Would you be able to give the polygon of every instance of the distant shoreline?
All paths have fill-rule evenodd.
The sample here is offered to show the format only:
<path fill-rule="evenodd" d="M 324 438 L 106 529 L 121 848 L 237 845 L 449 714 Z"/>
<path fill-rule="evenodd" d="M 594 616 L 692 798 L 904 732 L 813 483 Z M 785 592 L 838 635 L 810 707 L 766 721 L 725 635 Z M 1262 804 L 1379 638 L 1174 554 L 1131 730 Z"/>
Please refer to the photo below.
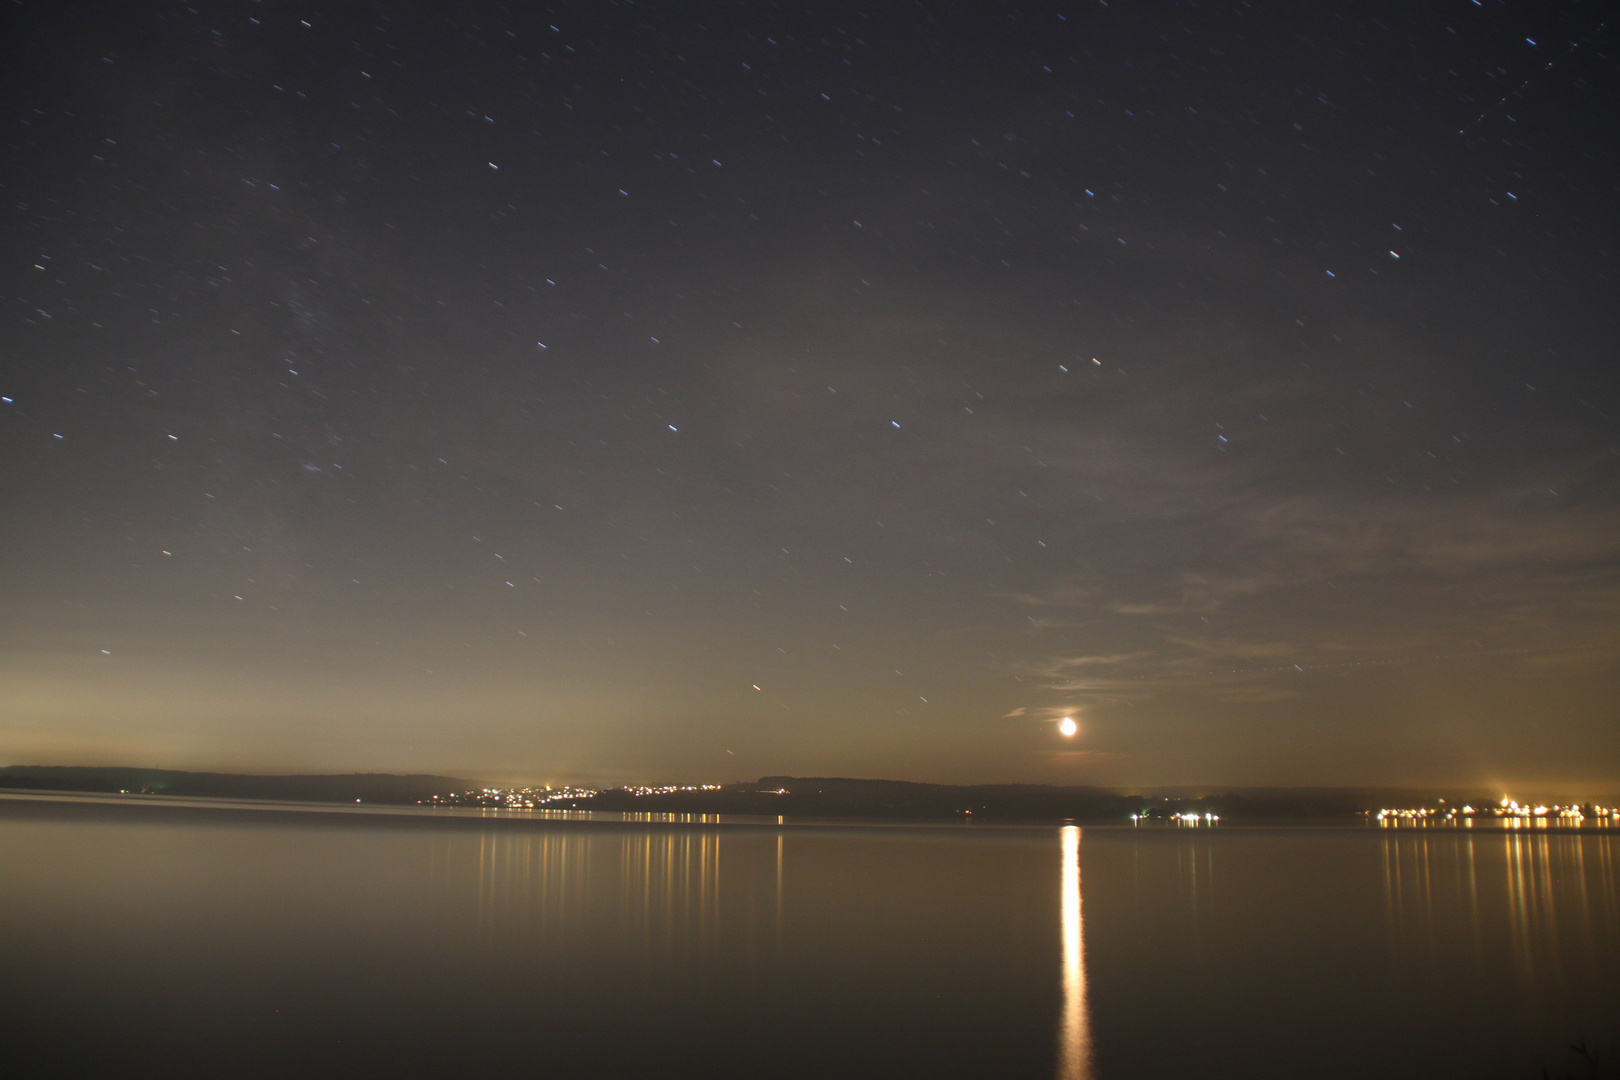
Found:
<path fill-rule="evenodd" d="M 146 794 L 171 796 L 350 803 L 355 801 L 412 806 L 435 795 L 473 787 L 476 782 L 450 776 L 373 773 L 335 774 L 250 774 L 197 772 L 112 766 L 13 766 L 0 768 L 0 788 L 106 794 Z"/>
<path fill-rule="evenodd" d="M 1185 828 L 1167 822 L 1135 823 L 1112 820 L 964 820 L 850 816 L 830 817 L 750 815 L 597 811 L 501 811 L 371 804 L 301 803 L 279 800 L 254 801 L 127 794 L 82 793 L 0 788 L 0 821 L 56 821 L 274 826 L 423 828 L 462 831 L 536 832 L 559 830 L 614 831 L 713 831 L 765 833 L 793 831 L 862 829 L 1024 834 L 1043 832 L 1070 824 L 1088 829 L 1197 837 L 1222 832 L 1376 833 L 1383 836 L 1448 835 L 1610 835 L 1620 832 L 1620 826 L 1552 824 L 1520 828 L 1495 820 L 1484 820 L 1476 827 L 1383 828 L 1364 821 L 1311 819 L 1224 823 L 1214 827 Z"/>
<path fill-rule="evenodd" d="M 1494 828 L 1494 801 L 1475 792 L 1421 792 L 1397 789 L 1247 788 L 1195 791 L 1169 789 L 1153 793 L 1031 784 L 948 785 L 863 778 L 767 776 L 755 782 L 700 786 L 624 787 L 606 789 L 492 788 L 457 777 L 395 774 L 266 775 L 82 766 L 12 766 L 0 768 L 0 789 L 22 794 L 149 800 L 149 805 L 208 799 L 212 805 L 249 804 L 256 813 L 279 805 L 306 814 L 321 805 L 335 812 L 360 808 L 430 811 L 485 822 L 510 815 L 538 820 L 586 820 L 555 816 L 559 812 L 628 815 L 634 820 L 653 815 L 768 822 L 783 820 L 998 824 L 1113 824 L 1143 828 L 1171 822 L 1182 828 L 1251 825 L 1366 826 L 1382 807 L 1429 807 L 1419 815 L 1400 813 L 1382 826 L 1392 832 L 1461 827 L 1438 820 L 1474 804 L 1474 828 Z M 1584 825 L 1541 818 L 1517 827 L 1591 832 L 1598 827 L 1590 815 Z"/>

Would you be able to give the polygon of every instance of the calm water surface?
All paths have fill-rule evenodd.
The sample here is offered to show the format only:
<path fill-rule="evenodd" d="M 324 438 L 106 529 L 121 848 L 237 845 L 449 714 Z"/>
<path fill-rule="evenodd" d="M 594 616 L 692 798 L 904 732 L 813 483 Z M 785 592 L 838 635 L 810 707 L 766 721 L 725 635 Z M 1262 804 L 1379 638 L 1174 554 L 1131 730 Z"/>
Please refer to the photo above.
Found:
<path fill-rule="evenodd" d="M 133 808 L 5 799 L 0 805 L 0 1055 L 23 1075 L 404 1076 L 1027 1077 L 1531 1077 L 1565 1068 L 1568 1041 L 1620 1042 L 1620 835 L 1399 833 L 1370 830 L 1198 830 L 797 827 L 566 822 L 508 825 L 414 817 Z"/>

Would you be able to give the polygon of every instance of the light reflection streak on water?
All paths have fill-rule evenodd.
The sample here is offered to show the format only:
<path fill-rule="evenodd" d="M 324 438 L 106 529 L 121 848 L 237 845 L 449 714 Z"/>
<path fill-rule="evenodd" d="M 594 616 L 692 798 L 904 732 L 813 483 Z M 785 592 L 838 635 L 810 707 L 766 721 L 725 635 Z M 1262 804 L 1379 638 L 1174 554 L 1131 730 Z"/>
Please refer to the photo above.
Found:
<path fill-rule="evenodd" d="M 1389 837 L 1382 845 L 1386 912 L 1394 956 L 1435 952 L 1441 935 L 1460 929 L 1468 936 L 1476 969 L 1484 970 L 1486 953 L 1494 941 L 1505 947 L 1517 984 L 1532 992 L 1553 990 L 1577 975 L 1567 967 L 1590 965 L 1606 926 L 1612 925 L 1620 909 L 1620 894 L 1613 868 L 1618 843 L 1613 835 L 1551 834 L 1523 829 L 1492 837 L 1475 833 L 1455 840 L 1422 834 Z"/>
<path fill-rule="evenodd" d="M 1556 914 L 1550 882 L 1550 854 L 1547 835 L 1515 833 L 1509 839 L 1509 856 L 1506 862 L 1513 951 L 1515 963 L 1524 978 L 1533 983 L 1537 975 L 1538 939 L 1543 931 L 1556 940 Z"/>
<path fill-rule="evenodd" d="M 467 847 L 463 837 L 446 838 L 431 849 L 431 862 L 436 873 L 453 873 L 457 863 L 471 855 L 476 919 L 482 932 L 492 937 L 514 933 L 559 941 L 570 937 L 570 926 L 593 911 L 612 910 L 615 891 L 619 916 L 636 929 L 644 949 L 681 940 L 701 949 L 718 936 L 725 915 L 721 889 L 722 835 L 709 831 L 630 833 L 611 839 L 560 831 L 538 835 L 481 834 Z M 604 855 L 616 848 L 617 873 L 592 873 L 592 854 Z M 778 913 L 780 909 L 781 853 L 778 849 Z"/>
<path fill-rule="evenodd" d="M 1062 859 L 1061 878 L 1061 902 L 1063 969 L 1063 1004 L 1059 1032 L 1058 1080 L 1091 1080 L 1091 1041 L 1087 1000 L 1079 853 L 1081 829 L 1073 825 L 1060 829 Z"/>
<path fill-rule="evenodd" d="M 721 836 L 707 831 L 699 832 L 630 834 L 621 838 L 621 911 L 638 919 L 645 948 L 682 939 L 685 933 L 700 948 L 716 936 L 722 915 L 720 902 Z"/>
<path fill-rule="evenodd" d="M 560 832 L 534 836 L 482 834 L 476 839 L 476 916 L 482 932 L 493 937 L 511 930 L 514 920 L 533 933 L 556 932 L 587 900 L 581 889 L 588 880 L 591 846 L 586 838 Z M 465 839 L 454 837 L 435 842 L 432 855 L 434 870 L 453 875 Z"/>

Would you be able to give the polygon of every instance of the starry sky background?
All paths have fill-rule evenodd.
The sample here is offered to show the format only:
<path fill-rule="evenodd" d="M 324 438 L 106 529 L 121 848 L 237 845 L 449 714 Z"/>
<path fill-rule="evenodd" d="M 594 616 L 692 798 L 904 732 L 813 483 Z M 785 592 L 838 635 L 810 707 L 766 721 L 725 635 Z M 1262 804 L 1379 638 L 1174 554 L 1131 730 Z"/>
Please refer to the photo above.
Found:
<path fill-rule="evenodd" d="M 0 322 L 0 760 L 276 771 L 434 771 L 498 781 L 731 781 L 778 773 L 1098 784 L 1511 784 L 1611 791 L 1620 776 L 1620 474 L 1616 389 L 1619 86 L 1613 6 L 1590 3 L 580 3 L 25 2 L 4 10 Z"/>

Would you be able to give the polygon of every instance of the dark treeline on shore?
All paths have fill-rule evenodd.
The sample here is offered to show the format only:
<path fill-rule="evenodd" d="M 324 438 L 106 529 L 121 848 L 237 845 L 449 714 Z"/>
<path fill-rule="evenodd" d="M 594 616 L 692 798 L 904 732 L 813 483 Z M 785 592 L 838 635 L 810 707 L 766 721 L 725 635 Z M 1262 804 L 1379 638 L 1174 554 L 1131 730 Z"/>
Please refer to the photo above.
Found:
<path fill-rule="evenodd" d="M 332 775 L 262 775 L 194 772 L 118 767 L 59 766 L 13 766 L 0 768 L 0 788 L 88 793 L 132 793 L 195 797 L 353 803 L 357 801 L 408 806 L 431 797 L 474 787 L 473 781 L 450 777 L 420 775 L 364 774 Z"/>
<path fill-rule="evenodd" d="M 1123 821 L 1137 815 L 1160 819 L 1186 813 L 1215 814 L 1224 820 L 1354 819 L 1376 804 L 1354 792 L 1323 790 L 1280 790 L 1214 794 L 1145 795 L 1093 787 L 1068 787 L 1024 784 L 948 785 L 872 779 L 768 776 L 753 784 L 724 785 L 721 789 L 643 793 L 633 789 L 611 789 L 577 805 L 599 810 L 786 815 L 799 817 L 921 819 L 972 819 L 1014 821 Z"/>
<path fill-rule="evenodd" d="M 950 785 L 889 780 L 824 777 L 765 776 L 756 782 L 707 787 L 620 787 L 589 794 L 548 793 L 534 808 L 654 813 L 790 816 L 798 819 L 859 818 L 878 820 L 954 820 L 963 821 L 1116 823 L 1132 820 L 1165 821 L 1190 815 L 1232 824 L 1279 822 L 1348 823 L 1366 821 L 1368 815 L 1389 807 L 1424 808 L 1442 815 L 1470 803 L 1484 808 L 1494 801 L 1481 791 L 1424 792 L 1391 788 L 1246 788 L 1205 790 L 1176 788 L 1132 792 L 1094 787 L 1022 784 Z M 449 805 L 518 808 L 525 793 L 504 788 L 463 791 L 441 802 Z"/>
<path fill-rule="evenodd" d="M 1477 792 L 1425 793 L 1399 789 L 1255 788 L 1130 792 L 1093 787 L 1022 784 L 952 785 L 878 779 L 766 776 L 755 782 L 700 788 L 617 787 L 595 792 L 547 792 L 546 808 L 617 812 L 750 815 L 889 820 L 988 820 L 1016 822 L 1167 820 L 1184 815 L 1211 815 L 1226 823 L 1303 821 L 1350 822 L 1388 806 L 1459 806 L 1470 799 L 1483 806 L 1489 797 Z M 144 794 L 189 797 L 403 805 L 430 804 L 515 808 L 506 789 L 489 788 L 467 779 L 428 775 L 356 774 L 332 775 L 257 775 L 89 766 L 12 766 L 0 768 L 0 789 L 62 792 Z"/>

